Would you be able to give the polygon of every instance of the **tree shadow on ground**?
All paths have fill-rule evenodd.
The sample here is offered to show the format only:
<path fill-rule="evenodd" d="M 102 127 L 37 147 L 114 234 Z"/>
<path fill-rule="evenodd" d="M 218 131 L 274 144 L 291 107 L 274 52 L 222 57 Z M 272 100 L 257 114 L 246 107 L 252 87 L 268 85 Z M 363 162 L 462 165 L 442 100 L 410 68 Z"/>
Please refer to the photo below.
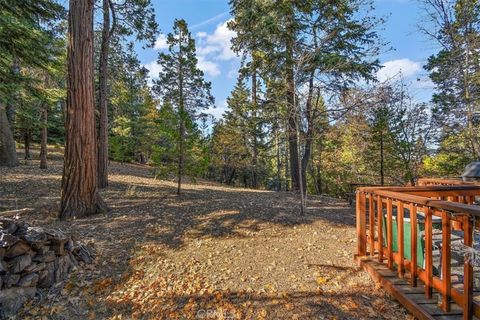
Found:
<path fill-rule="evenodd" d="M 251 237 L 256 242 L 266 238 L 284 237 L 284 232 L 273 233 L 274 229 L 290 230 L 303 226 L 309 226 L 320 221 L 324 227 L 333 231 L 329 234 L 319 234 L 314 236 L 332 242 L 338 241 L 330 237 L 336 236 L 339 240 L 347 235 L 336 230 L 352 230 L 355 223 L 354 210 L 342 201 L 326 197 L 310 196 L 306 214 L 300 217 L 298 195 L 284 192 L 272 192 L 231 188 L 214 184 L 185 184 L 182 196 L 176 196 L 176 183 L 151 179 L 151 170 L 143 166 L 113 164 L 109 188 L 100 192 L 112 209 L 107 213 L 67 222 L 53 220 L 48 222 L 48 226 L 59 227 L 71 234 L 79 234 L 80 239 L 94 239 L 97 246 L 102 264 L 98 266 L 96 278 L 114 274 L 126 276 L 113 282 L 119 285 L 129 284 L 128 279 L 139 275 L 129 261 L 147 244 L 153 244 L 155 257 L 162 258 L 162 250 L 171 250 L 177 253 L 193 241 L 211 238 L 240 240 Z M 254 313 L 266 309 L 268 319 L 290 319 L 297 314 L 300 319 L 318 319 L 322 315 L 332 314 L 341 319 L 357 318 L 358 314 L 357 305 L 364 303 L 374 305 L 361 297 L 370 297 L 373 302 L 377 296 L 371 292 L 366 293 L 360 288 L 355 292 L 334 292 L 304 291 L 292 288 L 285 294 L 220 291 L 201 294 L 179 291 L 168 295 L 166 302 L 172 304 L 172 310 L 180 311 L 192 300 L 199 300 L 198 307 L 218 309 L 218 299 L 242 311 L 245 303 L 250 302 Z M 22 189 L 41 189 L 37 194 L 47 197 L 53 202 L 58 202 L 59 196 L 61 164 L 53 163 L 47 173 L 31 166 L 8 171 L 25 173 L 25 180 L 0 181 L 0 188 L 13 196 L 17 194 L 27 206 L 36 204 L 35 195 L 18 193 Z M 147 308 L 143 312 L 144 318 L 155 318 L 161 314 L 168 320 L 168 315 L 152 308 L 160 299 L 155 293 L 150 302 L 126 301 L 122 307 L 129 312 L 141 307 Z M 338 281 L 347 281 L 348 277 L 358 275 L 359 269 L 329 264 L 311 264 L 312 269 L 325 270 L 342 275 Z M 268 263 L 277 261 L 287 254 L 281 247 L 277 257 L 265 257 Z M 314 232 L 316 230 L 303 228 L 301 232 Z M 154 262 L 151 269 L 156 270 L 159 262 Z M 299 248 L 303 243 L 303 237 L 300 243 L 295 243 Z M 142 270 L 147 273 L 156 274 L 151 270 Z M 116 310 L 116 306 L 111 306 L 109 310 Z M 137 290 L 149 291 L 145 287 Z M 260 263 L 252 260 L 251 265 Z M 158 285 L 152 289 L 161 290 Z M 188 253 L 195 249 L 190 246 Z M 348 243 L 344 247 L 354 247 Z M 110 262 L 113 256 L 115 263 Z"/>
<path fill-rule="evenodd" d="M 185 186 L 183 192 L 180 196 L 176 196 L 174 185 L 148 185 L 137 183 L 112 182 L 107 193 L 107 201 L 113 211 L 106 216 L 91 217 L 96 221 L 96 225 L 105 232 L 112 233 L 121 233 L 127 229 L 146 236 L 145 240 L 164 244 L 172 248 L 181 247 L 183 243 L 183 238 L 187 233 L 198 238 L 207 236 L 220 237 L 245 237 L 252 232 L 257 232 L 272 225 L 291 227 L 312 223 L 319 220 L 326 221 L 333 229 L 337 226 L 355 226 L 355 216 L 351 207 L 341 201 L 326 197 L 310 197 L 309 207 L 304 216 L 299 215 L 298 198 L 295 194 L 283 192 L 271 192 L 220 187 Z M 79 226 L 92 224 L 92 219 L 76 221 Z M 144 232 L 152 226 L 162 232 Z"/>
<path fill-rule="evenodd" d="M 134 315 L 141 318 L 150 319 L 281 319 L 380 319 L 384 318 L 375 311 L 385 307 L 384 295 L 379 292 L 365 292 L 359 287 L 356 291 L 348 292 L 296 291 L 286 293 L 252 293 L 241 291 L 237 292 L 216 290 L 205 294 L 179 294 L 174 292 L 163 295 L 163 293 L 158 294 L 152 299 L 146 294 L 140 295 L 140 299 L 127 299 L 123 301 L 108 297 L 111 314 Z M 398 309 L 399 316 L 406 316 L 402 310 Z"/>

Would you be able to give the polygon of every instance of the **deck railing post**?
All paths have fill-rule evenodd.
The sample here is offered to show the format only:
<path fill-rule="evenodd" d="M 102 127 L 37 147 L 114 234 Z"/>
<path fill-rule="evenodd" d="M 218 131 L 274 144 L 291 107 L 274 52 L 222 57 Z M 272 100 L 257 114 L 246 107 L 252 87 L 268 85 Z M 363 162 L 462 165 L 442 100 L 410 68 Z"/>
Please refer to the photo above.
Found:
<path fill-rule="evenodd" d="M 357 232 L 357 256 L 366 256 L 366 210 L 365 206 L 366 198 L 365 193 L 357 191 L 356 196 L 356 210 Z"/>
<path fill-rule="evenodd" d="M 374 201 L 374 196 L 371 192 L 369 195 L 369 220 L 370 240 L 370 256 L 374 256 L 375 254 L 375 214 L 374 205 L 375 199 Z"/>
<path fill-rule="evenodd" d="M 397 210 L 397 214 L 398 236 L 398 251 L 400 258 L 398 266 L 398 272 L 399 278 L 403 278 L 404 276 L 404 205 L 402 201 L 398 201 Z"/>
<path fill-rule="evenodd" d="M 414 203 L 410 203 L 410 213 L 411 235 L 411 262 L 410 266 L 411 280 L 411 285 L 415 287 L 417 286 L 417 231 L 418 233 L 417 224 L 417 208 Z"/>
<path fill-rule="evenodd" d="M 468 196 L 467 201 L 468 204 L 471 205 L 474 203 L 475 197 L 473 196 Z"/>
<path fill-rule="evenodd" d="M 393 208 L 392 199 L 388 197 L 387 202 L 387 244 L 388 252 L 387 265 L 389 269 L 393 269 L 393 218 L 392 216 L 393 212 Z"/>
<path fill-rule="evenodd" d="M 441 306 L 443 311 L 448 312 L 450 311 L 451 284 L 451 223 L 449 214 L 443 210 L 442 215 L 442 266 L 441 264 L 442 272 L 442 304 Z"/>
<path fill-rule="evenodd" d="M 471 263 L 465 258 L 464 265 L 464 296 L 463 317 L 464 320 L 469 320 L 473 318 L 473 268 Z M 473 222 L 471 222 L 469 216 L 465 214 L 464 219 L 463 227 L 464 231 L 464 245 L 471 247 L 473 242 L 472 233 L 473 227 Z"/>
<path fill-rule="evenodd" d="M 377 224 L 378 230 L 377 229 L 378 239 L 378 250 L 379 248 L 378 260 L 381 264 L 383 261 L 383 255 L 384 257 L 383 250 L 383 246 L 384 248 L 383 241 L 383 204 L 381 196 L 377 196 L 377 216 L 378 226 Z"/>
<path fill-rule="evenodd" d="M 433 269 L 432 252 L 433 248 L 432 229 L 432 210 L 429 208 L 425 208 L 425 267 L 426 275 L 425 290 L 425 294 L 428 299 L 432 298 Z"/>

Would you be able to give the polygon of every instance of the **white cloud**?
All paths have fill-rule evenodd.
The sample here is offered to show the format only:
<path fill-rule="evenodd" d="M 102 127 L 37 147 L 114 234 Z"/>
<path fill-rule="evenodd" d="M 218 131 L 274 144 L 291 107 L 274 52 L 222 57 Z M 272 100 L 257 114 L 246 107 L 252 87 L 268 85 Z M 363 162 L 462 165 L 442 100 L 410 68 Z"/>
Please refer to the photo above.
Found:
<path fill-rule="evenodd" d="M 416 81 L 414 81 L 413 85 L 415 88 L 422 89 L 431 89 L 435 88 L 435 85 L 428 76 L 420 76 L 422 77 L 417 77 Z"/>
<path fill-rule="evenodd" d="M 167 38 L 164 34 L 160 34 L 158 38 L 156 40 L 154 47 L 154 49 L 159 50 L 163 50 L 168 48 L 167 39 Z"/>
<path fill-rule="evenodd" d="M 144 65 L 144 67 L 148 69 L 149 71 L 149 85 L 153 85 L 153 80 L 158 79 L 158 76 L 162 69 L 161 65 L 156 62 L 158 61 L 154 60 Z"/>
<path fill-rule="evenodd" d="M 201 56 L 205 56 L 211 54 L 217 53 L 219 49 L 217 47 L 208 45 L 206 46 L 200 46 L 197 50 L 197 54 Z"/>
<path fill-rule="evenodd" d="M 406 59 L 400 59 L 388 61 L 384 63 L 382 68 L 378 71 L 377 76 L 378 80 L 382 82 L 391 79 L 400 75 L 400 74 L 404 77 L 408 77 L 413 76 L 419 73 L 422 69 L 420 63 L 404 58 Z"/>
<path fill-rule="evenodd" d="M 225 99 L 220 106 L 212 107 L 210 107 L 205 111 L 206 113 L 211 115 L 217 120 L 221 119 L 223 117 L 223 113 L 228 109 L 227 101 Z"/>
<path fill-rule="evenodd" d="M 230 79 L 234 79 L 238 77 L 239 73 L 238 66 L 234 66 L 236 67 L 231 68 L 228 73 L 227 76 Z"/>
<path fill-rule="evenodd" d="M 218 76 L 222 73 L 220 68 L 225 66 L 222 61 L 236 61 L 237 55 L 230 49 L 231 45 L 231 39 L 235 37 L 236 33 L 228 29 L 227 25 L 228 21 L 224 21 L 223 23 L 218 24 L 213 33 L 209 33 L 202 31 L 196 33 L 196 38 L 198 63 L 198 67 L 208 75 L 212 77 Z"/>
<path fill-rule="evenodd" d="M 238 56 L 231 50 L 231 39 L 236 36 L 236 33 L 228 28 L 227 25 L 228 21 L 225 21 L 217 26 L 213 34 L 207 36 L 206 43 L 208 47 L 215 48 L 215 52 L 217 53 L 217 57 L 221 60 L 229 60 L 234 59 Z"/>
<path fill-rule="evenodd" d="M 212 77 L 215 77 L 221 74 L 220 68 L 218 64 L 214 62 L 208 60 L 203 56 L 198 56 L 198 68 L 204 72 L 205 73 Z"/>

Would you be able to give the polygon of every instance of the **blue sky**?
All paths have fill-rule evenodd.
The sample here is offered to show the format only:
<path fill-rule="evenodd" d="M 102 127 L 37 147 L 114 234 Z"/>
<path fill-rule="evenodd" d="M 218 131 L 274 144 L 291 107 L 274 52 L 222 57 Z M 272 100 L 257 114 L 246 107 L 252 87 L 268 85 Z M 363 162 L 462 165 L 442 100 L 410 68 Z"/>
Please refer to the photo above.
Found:
<path fill-rule="evenodd" d="M 157 75 L 159 70 L 156 61 L 158 51 L 165 49 L 164 35 L 170 32 L 175 18 L 182 18 L 186 20 L 192 33 L 196 39 L 197 51 L 199 59 L 199 66 L 205 73 L 207 80 L 212 81 L 212 92 L 215 97 L 217 108 L 210 111 L 216 118 L 220 117 L 226 106 L 226 99 L 235 83 L 240 59 L 229 49 L 231 37 L 235 35 L 226 28 L 225 22 L 230 19 L 228 1 L 224 0 L 153 0 L 157 18 L 163 35 L 158 38 L 155 49 L 138 50 L 140 60 L 149 69 L 152 76 Z M 394 49 L 383 53 L 380 57 L 382 63 L 385 67 L 378 73 L 378 78 L 382 80 L 389 78 L 401 72 L 406 81 L 411 83 L 412 92 L 418 100 L 428 100 L 431 94 L 432 86 L 422 68 L 428 56 L 435 52 L 435 47 L 418 30 L 417 25 L 421 20 L 422 14 L 417 2 L 409 0 L 376 0 L 376 9 L 375 14 L 386 17 L 387 21 L 380 33 L 384 40 L 390 43 Z"/>

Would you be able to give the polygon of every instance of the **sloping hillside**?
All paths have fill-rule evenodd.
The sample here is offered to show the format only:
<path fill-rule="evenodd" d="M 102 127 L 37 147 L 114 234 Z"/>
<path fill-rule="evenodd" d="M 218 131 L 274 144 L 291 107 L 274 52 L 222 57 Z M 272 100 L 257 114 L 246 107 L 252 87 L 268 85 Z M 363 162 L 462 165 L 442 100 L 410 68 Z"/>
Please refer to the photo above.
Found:
<path fill-rule="evenodd" d="M 150 168 L 142 166 L 112 163 L 109 189 L 101 192 L 112 210 L 108 213 L 68 223 L 56 221 L 61 177 L 61 159 L 59 154 L 48 170 L 42 172 L 35 161 L 16 168 L 0 168 L 0 191 L 3 197 L 18 198 L 20 207 L 36 207 L 38 212 L 25 218 L 36 225 L 54 225 L 95 243 L 98 253 L 97 262 L 86 269 L 78 269 L 64 282 L 44 293 L 24 308 L 20 318 L 37 317 L 42 315 L 55 319 L 115 318 L 188 319 L 348 319 L 363 317 L 374 319 L 399 319 L 408 317 L 403 308 L 385 296 L 353 262 L 355 243 L 354 211 L 343 202 L 324 197 L 310 197 L 306 216 L 300 218 L 296 198 L 291 194 L 232 188 L 209 183 L 187 184 L 181 197 L 175 195 L 175 182 L 152 180 Z"/>

